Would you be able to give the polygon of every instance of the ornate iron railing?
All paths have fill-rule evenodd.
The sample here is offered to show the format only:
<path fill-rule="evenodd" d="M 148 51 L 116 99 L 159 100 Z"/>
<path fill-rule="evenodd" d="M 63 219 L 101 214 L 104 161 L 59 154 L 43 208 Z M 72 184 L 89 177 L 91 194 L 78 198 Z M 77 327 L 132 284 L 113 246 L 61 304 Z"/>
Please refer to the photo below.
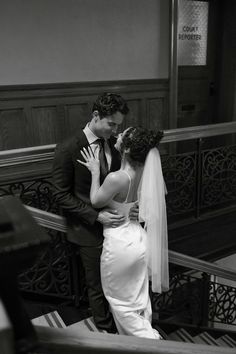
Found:
<path fill-rule="evenodd" d="M 170 287 L 169 291 L 162 294 L 152 294 L 152 304 L 154 316 L 157 315 L 159 320 L 166 320 L 176 322 L 195 324 L 200 325 L 203 321 L 202 312 L 204 296 L 204 280 L 183 274 L 178 274 L 173 276 L 170 280 Z"/>
<path fill-rule="evenodd" d="M 53 212 L 55 213 L 59 213 L 59 209 L 53 198 L 51 178 L 44 179 L 40 178 L 39 179 L 29 180 L 25 180 L 27 181 L 21 180 L 8 184 L 0 185 L 0 197 L 7 195 L 13 195 L 19 197 L 24 204 L 47 211 Z"/>
<path fill-rule="evenodd" d="M 236 145 L 230 145 L 217 148 L 213 148 L 194 152 L 171 155 L 162 155 L 163 171 L 168 192 L 167 201 L 167 208 L 169 220 L 186 218 L 191 215 L 197 218 L 210 210 L 222 209 L 236 203 Z"/>
<path fill-rule="evenodd" d="M 171 216 L 187 215 L 194 212 L 196 207 L 195 197 L 196 193 L 196 172 L 197 170 L 196 153 L 182 153 L 184 154 L 166 155 L 162 155 L 162 160 L 163 172 L 168 192 L 167 199 L 167 204 L 168 220 L 171 220 Z"/>
<path fill-rule="evenodd" d="M 236 271 L 185 255 L 173 251 L 169 251 L 169 262 L 181 267 L 185 270 L 172 276 L 170 280 L 170 290 L 161 294 L 151 293 L 152 306 L 155 319 L 171 321 L 205 326 L 217 322 L 223 324 L 227 324 L 236 325 L 236 307 L 235 303 L 236 293 L 236 288 L 218 283 L 211 280 L 211 275 L 236 282 Z M 67 245 L 62 243 L 63 248 L 59 250 L 59 256 L 55 258 L 55 262 L 51 262 L 55 254 L 54 252 L 47 261 L 47 257 L 43 256 L 45 261 L 44 268 L 42 266 L 42 261 L 30 270 L 22 275 L 26 278 L 25 282 L 21 279 L 22 285 L 27 287 L 29 280 L 33 287 L 30 291 L 44 292 L 56 287 L 58 293 L 64 291 L 64 297 L 68 299 L 69 290 L 65 283 L 68 270 L 65 265 L 65 257 L 69 256 L 73 258 L 73 250 L 67 249 Z M 65 220 L 55 215 L 38 210 L 31 207 L 27 207 L 38 223 L 49 228 L 50 224 L 55 231 L 60 230 L 66 232 Z M 79 284 L 75 282 L 77 293 L 74 299 L 77 300 L 77 305 L 86 295 L 86 290 L 83 283 Z M 74 270 L 77 279 L 78 265 L 76 262 Z M 193 269 L 196 275 L 192 275 Z M 53 270 L 56 274 L 51 274 Z M 54 246 L 57 247 L 57 241 Z"/>
<path fill-rule="evenodd" d="M 22 273 L 19 277 L 19 281 L 20 289 L 25 292 L 29 292 L 33 294 L 53 296 L 64 300 L 74 299 L 75 291 L 73 288 L 72 277 L 69 276 L 72 270 L 72 261 L 73 253 L 71 247 L 62 234 L 53 230 L 47 230 L 52 239 L 47 250 L 35 264 L 32 268 Z"/>
<path fill-rule="evenodd" d="M 201 153 L 201 171 L 202 175 L 201 182 L 201 196 L 200 201 L 201 205 L 201 209 L 212 207 L 218 205 L 224 205 L 236 200 L 236 145 L 231 145 L 229 146 L 223 147 L 216 149 L 203 150 Z"/>
<path fill-rule="evenodd" d="M 161 294 L 152 294 L 152 302 L 154 317 L 161 321 L 166 320 L 169 322 L 179 322 L 187 324 L 193 324 L 199 326 L 209 326 L 214 327 L 214 323 L 217 323 L 236 326 L 236 288 L 228 285 L 218 283 L 210 280 L 210 274 L 203 273 L 196 277 L 190 276 L 186 274 L 182 274 L 174 275 L 170 281 L 170 289 L 168 292 Z"/>
<path fill-rule="evenodd" d="M 231 286 L 224 285 L 216 282 L 209 282 L 209 304 L 208 321 L 216 323 L 223 323 L 229 325 L 236 325 L 236 288 Z"/>
<path fill-rule="evenodd" d="M 217 322 L 235 325 L 236 311 L 235 299 L 236 295 L 236 288 L 218 283 L 212 280 L 212 275 L 221 278 L 236 282 L 236 271 L 211 263 L 169 250 L 169 262 L 179 267 L 183 267 L 183 271 L 171 276 L 170 281 L 170 287 L 169 291 L 159 294 L 151 292 L 151 296 L 154 319 L 165 320 L 184 323 L 207 326 L 211 323 Z M 51 288 L 58 289 L 55 291 L 65 298 L 69 298 L 70 290 L 65 284 L 68 279 L 66 275 L 68 271 L 65 261 L 65 256 L 75 260 L 72 248 L 67 249 L 67 244 L 64 244 L 62 239 L 62 247 L 58 253 L 57 258 L 54 251 L 47 260 L 47 256 L 53 246 L 53 242 L 43 257 L 43 259 L 28 271 L 21 275 L 21 284 L 24 290 L 35 291 L 40 294 L 48 291 L 52 292 Z M 51 226 L 54 231 L 66 232 L 66 223 L 65 219 L 55 214 L 46 212 L 27 206 L 26 207 L 38 223 L 51 231 Z M 77 293 L 73 298 L 79 306 L 81 300 L 86 300 L 86 289 L 83 282 L 81 283 L 75 282 Z M 79 279 L 78 273 L 79 267 L 76 261 L 74 271 L 74 278 Z M 29 290 L 29 281 L 32 287 Z M 57 241 L 56 241 L 54 246 L 57 247 Z M 192 275 L 194 270 L 195 276 Z"/>
<path fill-rule="evenodd" d="M 236 123 L 228 123 L 209 126 L 188 128 L 165 131 L 163 142 L 164 146 L 184 140 L 196 140 L 196 151 L 177 153 L 176 146 L 170 154 L 162 154 L 163 171 L 168 191 L 167 200 L 168 219 L 169 224 L 193 216 L 197 218 L 213 208 L 220 208 L 236 204 L 236 146 L 232 145 L 202 150 L 203 139 L 216 135 L 236 133 Z M 9 194 L 17 196 L 22 200 L 24 204 L 55 213 L 59 213 L 59 209 L 53 198 L 52 189 L 52 180 L 51 171 L 54 147 L 54 146 L 37 147 L 4 152 L 0 152 L 0 197 Z M 63 234 L 54 231 L 50 231 L 52 242 L 49 250 L 34 268 L 21 275 L 20 282 L 22 290 L 69 299 L 81 297 L 78 293 L 74 275 L 75 271 L 80 271 L 76 264 L 76 255 L 71 256 L 71 249 Z M 63 275 L 59 280 L 58 275 L 61 271 Z"/>
<path fill-rule="evenodd" d="M 169 223 L 173 220 L 186 218 L 191 215 L 197 217 L 203 214 L 210 209 L 217 208 L 219 209 L 236 203 L 236 145 L 229 146 L 204 150 L 198 153 L 194 152 L 170 155 L 162 155 L 163 172 L 168 191 L 167 200 L 167 208 Z M 19 180 L 9 183 L 4 182 L 0 184 L 0 196 L 9 195 L 9 194 L 18 196 L 24 204 L 33 206 L 51 212 L 58 212 L 58 207 L 53 199 L 52 190 L 52 184 L 51 175 L 46 178 L 35 178 L 32 180 Z"/>

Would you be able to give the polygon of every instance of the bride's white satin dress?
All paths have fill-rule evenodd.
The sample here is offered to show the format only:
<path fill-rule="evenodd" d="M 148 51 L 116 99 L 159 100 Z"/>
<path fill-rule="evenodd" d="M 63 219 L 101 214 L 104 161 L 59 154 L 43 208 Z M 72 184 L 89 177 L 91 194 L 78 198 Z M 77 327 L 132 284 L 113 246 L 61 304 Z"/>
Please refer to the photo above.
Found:
<path fill-rule="evenodd" d="M 152 328 L 151 323 L 152 310 L 149 295 L 149 285 L 147 263 L 147 249 L 146 245 L 147 241 L 147 235 L 145 231 L 138 222 L 128 220 L 129 211 L 133 203 L 121 203 L 113 201 L 109 204 L 109 208 L 115 209 L 121 214 L 126 216 L 126 221 L 120 227 L 113 228 L 104 227 L 104 237 L 103 250 L 101 258 L 101 276 L 103 291 L 109 303 L 119 334 L 131 335 L 141 337 L 156 339 L 160 339 L 159 332 Z"/>

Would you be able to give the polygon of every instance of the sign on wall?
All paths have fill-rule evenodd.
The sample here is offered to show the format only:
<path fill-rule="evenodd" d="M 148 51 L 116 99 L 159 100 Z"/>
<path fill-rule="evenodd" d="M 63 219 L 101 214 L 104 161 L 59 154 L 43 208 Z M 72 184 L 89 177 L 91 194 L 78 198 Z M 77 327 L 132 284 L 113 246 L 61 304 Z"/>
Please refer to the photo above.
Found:
<path fill-rule="evenodd" d="M 179 0 L 178 13 L 178 37 L 177 41 L 178 55 L 178 65 L 206 65 L 207 55 L 207 43 L 208 21 L 208 9 L 209 3 L 205 1 Z"/>

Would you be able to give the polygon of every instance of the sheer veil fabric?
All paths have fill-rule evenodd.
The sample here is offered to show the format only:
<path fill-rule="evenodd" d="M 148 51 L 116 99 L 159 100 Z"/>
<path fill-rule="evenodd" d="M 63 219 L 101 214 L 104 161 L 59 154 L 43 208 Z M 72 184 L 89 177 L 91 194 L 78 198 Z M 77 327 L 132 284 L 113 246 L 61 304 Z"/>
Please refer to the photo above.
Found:
<path fill-rule="evenodd" d="M 153 148 L 149 152 L 146 158 L 142 178 L 139 185 L 138 195 L 139 205 L 139 221 L 144 223 L 145 230 L 147 231 L 148 247 L 148 267 L 150 272 L 152 283 L 152 291 L 155 292 L 160 293 L 169 289 L 169 275 L 168 252 L 168 235 L 167 226 L 166 203 L 165 199 L 166 189 L 162 171 L 160 155 L 157 148 Z"/>

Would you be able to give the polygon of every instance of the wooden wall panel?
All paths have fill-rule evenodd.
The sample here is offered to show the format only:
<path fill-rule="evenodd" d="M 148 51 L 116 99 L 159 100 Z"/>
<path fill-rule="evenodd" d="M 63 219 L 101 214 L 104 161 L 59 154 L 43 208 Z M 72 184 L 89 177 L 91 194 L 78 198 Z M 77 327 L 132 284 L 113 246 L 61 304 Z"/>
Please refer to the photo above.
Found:
<path fill-rule="evenodd" d="M 147 100 L 147 108 L 148 112 L 147 116 L 149 117 L 149 127 L 154 130 L 162 130 L 166 128 L 165 126 L 167 122 L 166 122 L 164 118 L 167 112 L 166 111 L 166 103 L 163 98 L 152 98 Z"/>
<path fill-rule="evenodd" d="M 57 114 L 57 110 L 56 106 L 47 107 L 32 107 L 32 113 L 30 121 L 31 132 L 32 142 L 35 146 L 40 145 L 47 145 L 62 139 L 61 138 L 61 128 L 58 123 Z"/>
<path fill-rule="evenodd" d="M 27 130 L 26 117 L 23 108 L 17 109 L 8 109 L 0 111 L 0 149 L 3 150 L 9 149 L 9 146 L 11 149 L 18 148 L 20 144 L 20 146 L 25 146 L 25 147 L 29 146 L 27 143 Z"/>
<path fill-rule="evenodd" d="M 97 96 L 103 92 L 114 92 L 122 95 L 127 101 L 130 109 L 130 113 L 125 120 L 120 130 L 133 125 L 139 125 L 150 128 L 158 128 L 162 127 L 169 128 L 168 109 L 168 81 L 163 79 L 155 80 L 136 80 L 128 81 L 81 83 L 45 85 L 29 85 L 4 87 L 0 87 L 0 150 L 9 150 L 15 148 L 19 148 L 52 144 L 57 143 L 74 133 L 78 129 L 85 126 L 86 122 L 90 120 L 93 103 Z"/>
<path fill-rule="evenodd" d="M 88 121 L 91 114 L 87 103 L 79 103 L 81 104 L 76 104 L 66 105 L 65 108 L 65 136 L 67 137 L 72 135 L 78 130 L 84 127 Z"/>
<path fill-rule="evenodd" d="M 127 99 L 127 101 L 130 111 L 128 115 L 125 118 L 122 124 L 119 128 L 119 131 L 123 131 L 124 129 L 128 127 L 137 125 L 137 126 L 141 125 L 145 125 L 146 122 L 144 122 L 142 112 L 142 100 L 140 99 Z"/>
<path fill-rule="evenodd" d="M 179 128 L 183 127 L 200 125 L 209 124 L 213 123 L 211 115 L 209 113 L 209 85 L 208 78 L 197 79 L 193 77 L 191 78 L 183 78 L 179 80 L 178 103 L 178 126 Z"/>

